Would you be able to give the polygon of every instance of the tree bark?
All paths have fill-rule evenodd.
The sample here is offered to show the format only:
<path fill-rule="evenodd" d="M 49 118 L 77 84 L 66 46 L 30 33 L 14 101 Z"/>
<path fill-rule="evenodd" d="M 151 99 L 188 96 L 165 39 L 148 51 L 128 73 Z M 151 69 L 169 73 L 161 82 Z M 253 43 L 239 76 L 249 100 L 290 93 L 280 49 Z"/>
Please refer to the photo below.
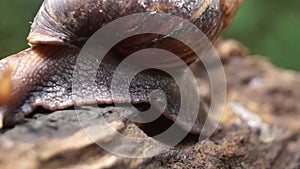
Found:
<path fill-rule="evenodd" d="M 234 40 L 218 41 L 216 46 L 224 65 L 226 75 L 228 92 L 224 113 L 220 123 L 221 127 L 208 139 L 199 142 L 196 135 L 189 135 L 177 146 L 159 155 L 149 158 L 127 158 L 112 154 L 101 148 L 90 139 L 81 128 L 74 110 L 64 110 L 51 113 L 40 111 L 27 118 L 21 123 L 10 129 L 2 129 L 0 133 L 0 165 L 2 169 L 21 168 L 33 169 L 38 168 L 90 168 L 181 168 L 291 168 L 298 168 L 300 160 L 300 122 L 300 107 L 299 103 L 300 97 L 300 73 L 274 67 L 266 59 L 247 56 L 247 50 Z M 123 113 L 129 113 L 134 110 L 128 108 L 102 107 L 99 112 L 90 107 L 80 110 L 83 119 L 90 122 L 91 126 L 85 129 L 95 133 L 96 140 L 103 143 L 113 141 L 117 136 L 113 133 L 107 132 L 107 126 L 94 124 L 100 124 L 107 115 L 119 115 Z M 149 138 L 139 126 L 128 121 L 113 121 L 109 124 L 116 130 L 129 136 L 144 138 Z M 117 148 L 123 149 L 130 145 L 121 145 Z M 164 146 L 158 146 L 154 148 L 163 150 Z M 195 69 L 199 68 L 198 65 L 194 65 Z"/>

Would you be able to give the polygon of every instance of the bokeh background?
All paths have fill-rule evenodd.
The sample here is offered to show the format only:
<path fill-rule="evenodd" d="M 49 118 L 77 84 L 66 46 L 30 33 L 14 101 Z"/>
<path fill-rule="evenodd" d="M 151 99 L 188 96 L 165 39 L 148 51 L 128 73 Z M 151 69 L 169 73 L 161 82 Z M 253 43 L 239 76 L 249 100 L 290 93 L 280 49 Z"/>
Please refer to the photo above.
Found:
<path fill-rule="evenodd" d="M 230 27 L 224 35 L 227 38 L 235 38 L 250 49 L 251 55 L 267 57 L 273 63 L 281 67 L 300 71 L 300 44 L 300 1 L 296 0 L 281 1 L 267 0 L 243 0 L 245 1 Z M 26 37 L 29 31 L 30 25 L 30 20 L 31 22 L 43 0 L 0 0 L 0 14 L 1 18 L 0 25 L 0 58 L 17 52 L 29 46 L 26 43 Z"/>

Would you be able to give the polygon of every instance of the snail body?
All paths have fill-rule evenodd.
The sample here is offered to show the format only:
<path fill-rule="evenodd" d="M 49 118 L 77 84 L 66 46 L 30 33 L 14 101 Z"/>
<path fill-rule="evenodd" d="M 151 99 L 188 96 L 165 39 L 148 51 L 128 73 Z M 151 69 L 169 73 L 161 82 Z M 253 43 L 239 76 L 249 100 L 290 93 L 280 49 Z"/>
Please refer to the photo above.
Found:
<path fill-rule="evenodd" d="M 89 38 L 99 29 L 110 22 L 127 15 L 144 12 L 165 13 L 187 19 L 193 23 L 212 41 L 216 40 L 222 30 L 226 28 L 240 4 L 240 0 L 194 0 L 190 1 L 180 0 L 167 1 L 163 0 L 133 0 L 119 1 L 113 0 L 109 1 L 99 0 L 45 0 L 33 22 L 28 38 L 30 48 L 19 53 L 0 60 L 0 80 L 6 83 L 0 84 L 0 118 L 4 126 L 12 126 L 39 107 L 53 111 L 70 107 L 75 105 L 82 105 L 96 103 L 90 97 L 96 98 L 97 104 L 129 103 L 137 104 L 149 102 L 149 94 L 153 90 L 158 88 L 164 91 L 168 100 L 167 110 L 163 114 L 168 118 L 175 121 L 180 101 L 178 97 L 178 88 L 175 81 L 168 74 L 158 70 L 153 70 L 139 73 L 130 84 L 130 99 L 122 97 L 122 91 L 127 90 L 120 87 L 120 97 L 113 99 L 110 86 L 112 75 L 117 66 L 110 58 L 125 57 L 139 50 L 154 47 L 170 50 L 182 59 L 188 65 L 194 62 L 197 56 L 183 44 L 172 39 L 153 34 L 145 34 L 123 40 L 108 53 L 104 61 L 95 72 L 86 71 L 86 77 L 96 73 L 96 81 L 94 86 L 88 86 L 89 81 L 79 82 L 83 88 L 81 95 L 87 96 L 82 99 L 73 99 L 72 94 L 72 79 L 75 63 L 82 47 Z M 191 132 L 199 133 L 202 126 L 200 120 L 194 124 Z M 175 67 L 177 63 L 170 62 L 166 63 L 162 60 L 162 66 Z M 179 125 L 185 128 L 187 124 L 182 120 Z M 156 29 L 168 29 L 159 27 Z M 165 30 L 171 32 L 176 30 Z M 202 112 L 204 117 L 206 112 Z"/>

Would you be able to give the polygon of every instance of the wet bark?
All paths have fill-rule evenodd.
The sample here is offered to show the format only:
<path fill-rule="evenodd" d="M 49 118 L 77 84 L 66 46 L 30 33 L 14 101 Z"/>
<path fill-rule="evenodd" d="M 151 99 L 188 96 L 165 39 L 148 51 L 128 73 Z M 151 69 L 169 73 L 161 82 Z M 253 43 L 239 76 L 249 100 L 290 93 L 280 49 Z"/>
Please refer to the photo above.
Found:
<path fill-rule="evenodd" d="M 1 130 L 0 139 L 0 164 L 1 168 L 96 168 L 198 168 L 298 168 L 300 160 L 300 122 L 300 107 L 299 103 L 300 97 L 300 74 L 292 71 L 280 69 L 272 65 L 265 59 L 247 56 L 247 50 L 237 42 L 229 40 L 230 41 L 218 41 L 217 47 L 224 65 L 228 88 L 226 104 L 220 127 L 209 139 L 198 142 L 196 135 L 188 135 L 180 144 L 168 151 L 151 158 L 129 158 L 118 156 L 108 152 L 97 145 L 86 135 L 77 119 L 77 115 L 81 115 L 81 120 L 88 121 L 90 125 L 84 129 L 94 133 L 94 138 L 101 143 L 113 141 L 117 136 L 107 130 L 107 126 L 100 124 L 109 116 L 117 116 L 130 113 L 134 110 L 124 107 L 117 108 L 109 106 L 98 109 L 87 107 L 76 113 L 72 110 L 62 110 L 51 113 L 40 110 L 24 120 L 13 128 Z M 124 120 L 122 121 L 111 121 L 110 124 L 113 129 L 132 137 L 149 138 L 140 125 Z M 130 146 L 121 144 L 116 147 L 120 149 Z M 157 146 L 154 148 L 164 150 L 164 146 Z M 210 92 L 202 91 L 203 96 Z M 152 151 L 149 147 L 143 151 Z M 200 65 L 194 65 L 195 69 Z"/>

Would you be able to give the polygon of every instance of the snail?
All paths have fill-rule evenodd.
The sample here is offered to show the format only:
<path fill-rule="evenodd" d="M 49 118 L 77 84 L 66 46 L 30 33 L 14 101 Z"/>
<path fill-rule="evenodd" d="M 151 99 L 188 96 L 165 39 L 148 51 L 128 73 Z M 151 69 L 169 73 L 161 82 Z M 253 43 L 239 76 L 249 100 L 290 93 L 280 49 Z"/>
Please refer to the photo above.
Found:
<path fill-rule="evenodd" d="M 138 0 L 122 1 L 112 0 L 108 1 L 104 0 L 45 0 L 36 16 L 31 26 L 31 30 L 28 37 L 28 41 L 30 48 L 5 58 L 0 61 L 0 120 L 1 126 L 8 127 L 16 124 L 27 115 L 31 113 L 39 107 L 52 111 L 72 107 L 75 103 L 81 105 L 94 103 L 87 98 L 79 101 L 72 98 L 72 74 L 76 60 L 81 48 L 90 36 L 106 24 L 116 19 L 132 14 L 146 12 L 165 13 L 178 16 L 182 18 L 187 19 L 198 27 L 212 41 L 216 40 L 220 33 L 229 25 L 242 0 Z M 163 113 L 168 119 L 175 120 L 178 110 L 176 96 L 177 89 L 174 81 L 168 74 L 154 70 L 142 73 L 136 76 L 130 86 L 131 100 L 120 97 L 116 99 L 112 99 L 109 83 L 115 67 L 113 58 L 125 57 L 140 49 L 144 49 L 154 47 L 173 50 L 185 63 L 189 65 L 197 60 L 193 52 L 186 49 L 184 45 L 171 39 L 166 38 L 162 38 L 158 35 L 141 35 L 132 38 L 126 39 L 113 48 L 111 52 L 107 54 L 106 60 L 99 66 L 96 83 L 92 87 L 97 104 L 109 104 L 126 102 L 136 104 L 149 102 L 148 94 L 154 89 L 158 88 L 162 89 L 171 100 L 168 111 Z M 196 122 L 192 128 L 191 133 L 199 133 L 201 129 L 201 122 Z M 185 128 L 185 121 L 180 121 L 179 125 Z M 171 63 L 164 66 L 173 67 L 178 65 Z M 82 94 L 87 94 L 84 89 Z"/>

